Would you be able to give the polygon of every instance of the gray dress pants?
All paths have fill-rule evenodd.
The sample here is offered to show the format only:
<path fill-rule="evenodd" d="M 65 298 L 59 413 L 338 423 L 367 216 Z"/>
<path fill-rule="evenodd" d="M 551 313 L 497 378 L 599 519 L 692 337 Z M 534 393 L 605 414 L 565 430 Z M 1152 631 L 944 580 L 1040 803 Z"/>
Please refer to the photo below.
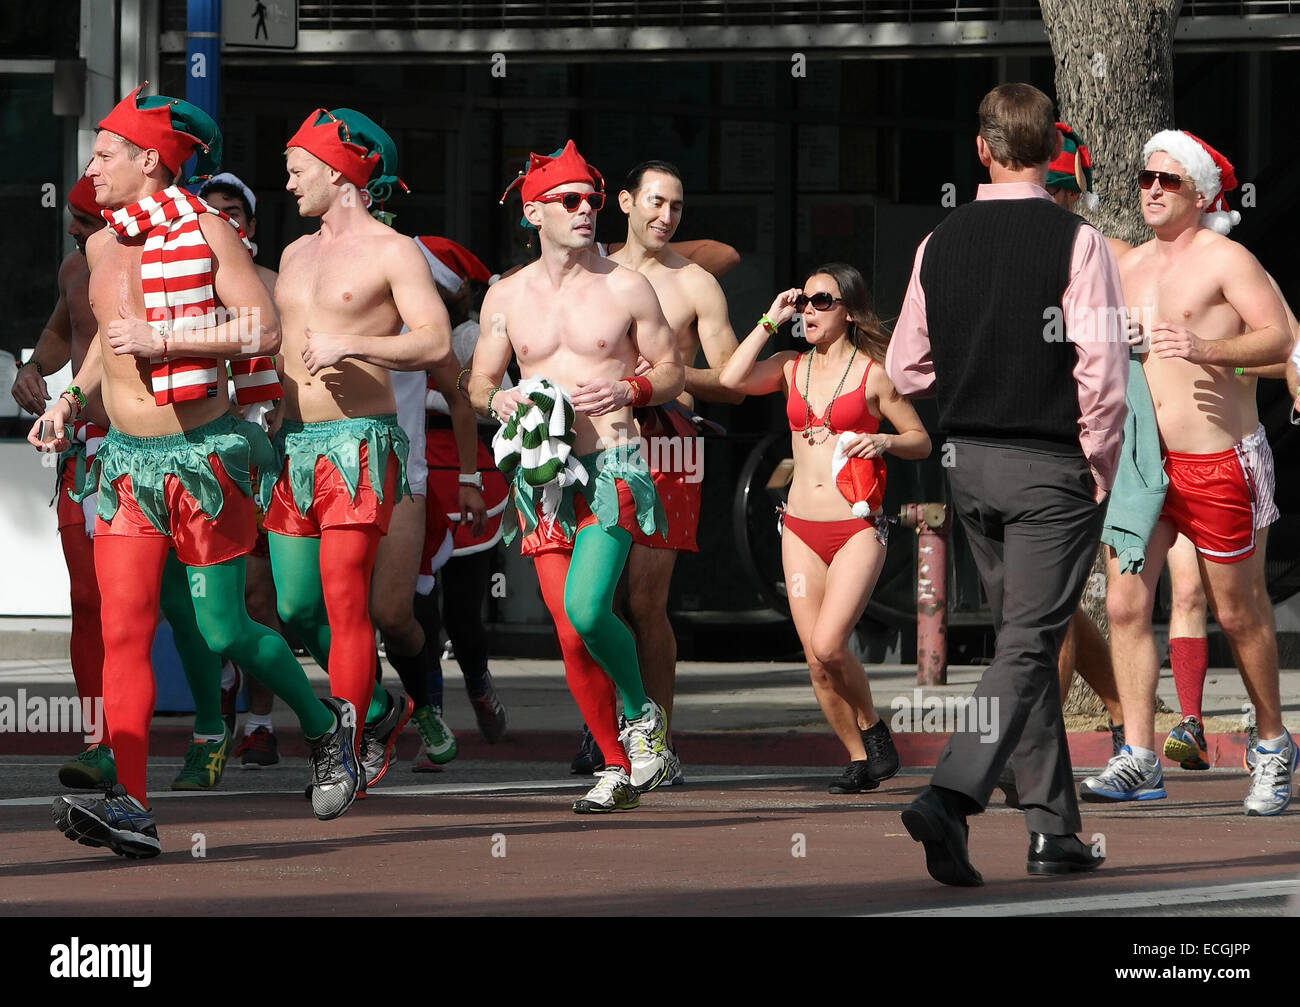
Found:
<path fill-rule="evenodd" d="M 973 694 L 981 714 L 966 717 L 966 730 L 955 733 L 937 763 L 931 784 L 964 794 L 982 810 L 987 803 L 1003 766 L 1012 758 L 1028 831 L 1070 835 L 1081 828 L 1057 677 L 1057 657 L 1070 619 L 1077 606 L 1099 543 L 1104 508 L 1093 501 L 1094 485 L 1086 460 L 1078 453 L 1071 455 L 953 438 L 953 464 L 948 471 L 953 508 L 964 529 L 991 608 L 996 635 L 996 654 Z M 992 733 L 978 731 L 980 721 L 997 725 Z"/>

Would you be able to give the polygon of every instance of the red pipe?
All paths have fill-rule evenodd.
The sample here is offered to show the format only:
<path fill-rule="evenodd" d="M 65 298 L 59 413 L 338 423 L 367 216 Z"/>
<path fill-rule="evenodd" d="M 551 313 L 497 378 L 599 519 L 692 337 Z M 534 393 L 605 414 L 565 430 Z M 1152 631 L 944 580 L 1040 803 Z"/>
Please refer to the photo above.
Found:
<path fill-rule="evenodd" d="M 900 525 L 917 530 L 917 685 L 947 685 L 947 550 L 948 528 L 946 509 L 942 504 L 906 504 L 900 513 Z"/>

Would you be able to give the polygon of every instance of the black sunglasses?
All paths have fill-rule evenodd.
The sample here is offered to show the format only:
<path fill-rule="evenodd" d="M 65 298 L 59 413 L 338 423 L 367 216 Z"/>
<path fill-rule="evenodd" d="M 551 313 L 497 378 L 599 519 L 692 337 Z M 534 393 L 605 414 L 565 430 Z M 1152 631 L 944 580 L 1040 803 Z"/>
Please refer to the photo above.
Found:
<path fill-rule="evenodd" d="M 811 304 L 813 308 L 819 311 L 824 311 L 830 309 L 834 303 L 842 303 L 842 298 L 832 297 L 828 292 L 822 291 L 812 295 L 798 294 L 795 300 L 795 310 L 802 312 L 807 305 Z"/>

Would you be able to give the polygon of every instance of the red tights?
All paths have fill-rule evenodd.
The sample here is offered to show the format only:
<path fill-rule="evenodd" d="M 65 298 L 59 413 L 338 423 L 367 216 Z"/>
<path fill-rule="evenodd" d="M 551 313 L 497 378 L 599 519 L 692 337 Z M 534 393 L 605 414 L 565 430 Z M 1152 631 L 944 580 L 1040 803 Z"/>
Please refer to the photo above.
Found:
<path fill-rule="evenodd" d="M 83 699 L 102 697 L 104 649 L 101 621 L 101 603 L 95 567 L 94 539 L 86 534 L 82 522 L 60 528 L 60 535 L 70 580 L 72 623 L 70 658 L 79 696 Z M 111 739 L 105 723 L 101 743 L 111 748 Z"/>
<path fill-rule="evenodd" d="M 567 685 L 608 766 L 620 766 L 630 774 L 630 763 L 619 739 L 618 732 L 614 683 L 592 656 L 565 614 L 565 584 L 572 554 L 564 552 L 552 552 L 535 555 L 535 566 L 544 601 L 553 618 L 564 661 Z"/>

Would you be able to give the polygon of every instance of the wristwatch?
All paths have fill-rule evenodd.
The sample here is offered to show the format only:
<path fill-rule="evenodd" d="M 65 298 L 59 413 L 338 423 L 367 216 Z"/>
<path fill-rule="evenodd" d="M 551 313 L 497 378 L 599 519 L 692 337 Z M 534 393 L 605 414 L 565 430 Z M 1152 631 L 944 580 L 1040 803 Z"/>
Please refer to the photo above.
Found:
<path fill-rule="evenodd" d="M 458 474 L 458 484 L 461 486 L 471 486 L 481 491 L 484 489 L 482 474 L 476 471 L 476 472 L 469 474 L 462 473 Z"/>

